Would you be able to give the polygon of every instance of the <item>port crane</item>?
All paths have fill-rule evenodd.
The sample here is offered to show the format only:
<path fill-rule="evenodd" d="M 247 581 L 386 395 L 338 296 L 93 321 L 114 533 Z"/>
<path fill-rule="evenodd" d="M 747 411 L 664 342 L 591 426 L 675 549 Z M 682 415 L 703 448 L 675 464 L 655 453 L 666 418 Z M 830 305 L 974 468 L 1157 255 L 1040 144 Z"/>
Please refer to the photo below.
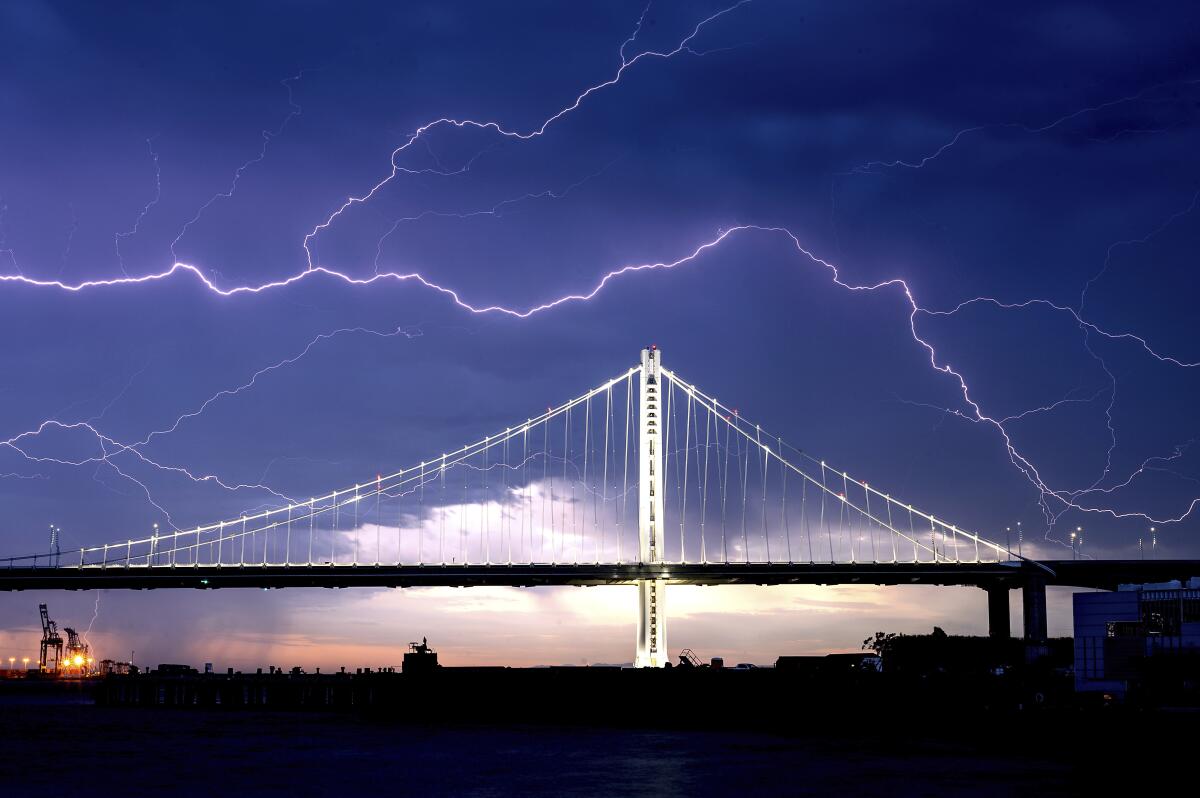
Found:
<path fill-rule="evenodd" d="M 90 648 L 87 643 L 83 642 L 75 629 L 68 627 L 63 627 L 68 637 L 66 645 L 66 653 L 62 663 L 65 668 L 70 668 L 74 673 L 85 674 L 90 670 L 91 663 Z"/>
<path fill-rule="evenodd" d="M 63 647 L 63 640 L 57 629 L 56 622 L 49 618 L 47 604 L 40 604 L 39 606 L 43 635 L 40 647 L 39 668 L 40 672 L 50 672 L 55 673 L 59 671 Z"/>

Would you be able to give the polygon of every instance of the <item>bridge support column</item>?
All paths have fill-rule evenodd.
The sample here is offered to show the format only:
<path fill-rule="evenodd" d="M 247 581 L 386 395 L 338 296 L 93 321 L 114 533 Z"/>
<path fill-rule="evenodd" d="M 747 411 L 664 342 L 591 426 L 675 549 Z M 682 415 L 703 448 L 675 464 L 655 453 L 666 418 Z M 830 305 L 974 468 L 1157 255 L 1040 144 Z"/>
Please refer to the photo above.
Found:
<path fill-rule="evenodd" d="M 640 580 L 638 584 L 639 600 L 639 612 L 637 628 L 637 642 L 635 660 L 635 667 L 664 667 L 669 658 L 666 646 L 665 611 L 665 580 Z"/>
<path fill-rule="evenodd" d="M 1011 630 L 1009 606 L 1009 587 L 1002 584 L 994 584 L 986 587 L 988 601 L 989 637 L 995 640 L 1008 640 L 1011 636 Z"/>
<path fill-rule="evenodd" d="M 1030 577 L 1023 586 L 1023 601 L 1024 635 L 1027 662 L 1033 662 L 1046 654 L 1048 631 L 1047 627 L 1046 586 L 1045 580 L 1038 577 Z"/>
<path fill-rule="evenodd" d="M 661 561 L 663 521 L 663 469 L 662 432 L 665 428 L 662 407 L 661 351 L 653 347 L 642 350 L 642 365 L 640 383 L 639 494 L 639 551 L 641 564 L 654 564 Z M 663 667 L 669 663 L 665 624 L 665 580 L 658 579 L 638 581 L 639 611 L 634 666 L 639 667 Z"/>

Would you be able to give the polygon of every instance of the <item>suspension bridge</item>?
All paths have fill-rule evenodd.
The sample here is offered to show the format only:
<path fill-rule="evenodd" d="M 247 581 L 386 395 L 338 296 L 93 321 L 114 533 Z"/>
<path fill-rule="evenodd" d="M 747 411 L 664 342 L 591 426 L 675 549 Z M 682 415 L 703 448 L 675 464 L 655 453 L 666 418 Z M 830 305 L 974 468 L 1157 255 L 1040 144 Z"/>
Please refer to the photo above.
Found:
<path fill-rule="evenodd" d="M 987 590 L 991 634 L 1009 637 L 1008 590 L 1022 589 L 1026 639 L 1035 645 L 1046 640 L 1045 586 L 1051 584 L 1114 589 L 1121 583 L 1185 579 L 1200 572 L 1199 561 L 1038 561 L 933 515 L 787 444 L 663 366 L 661 349 L 643 349 L 640 364 L 563 404 L 459 449 L 330 493 L 226 520 L 99 545 L 0 560 L 0 590 L 218 588 L 606 585 L 633 584 L 639 591 L 635 664 L 649 668 L 667 664 L 666 593 L 668 584 L 925 584 L 977 586 Z"/>

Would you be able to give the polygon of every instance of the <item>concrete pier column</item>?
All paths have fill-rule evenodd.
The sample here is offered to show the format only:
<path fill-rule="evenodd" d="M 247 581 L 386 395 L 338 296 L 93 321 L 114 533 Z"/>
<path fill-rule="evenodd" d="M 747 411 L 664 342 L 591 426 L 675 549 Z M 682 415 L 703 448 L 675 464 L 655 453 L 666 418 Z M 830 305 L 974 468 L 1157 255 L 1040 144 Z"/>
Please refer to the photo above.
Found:
<path fill-rule="evenodd" d="M 1024 635 L 1027 661 L 1032 662 L 1045 655 L 1047 648 L 1047 636 L 1046 584 L 1044 579 L 1037 577 L 1030 577 L 1023 586 L 1023 601 Z"/>
<path fill-rule="evenodd" d="M 1009 606 L 1009 588 L 1002 584 L 996 584 L 985 587 L 988 597 L 989 637 L 993 639 L 1006 640 L 1011 637 L 1011 630 Z"/>

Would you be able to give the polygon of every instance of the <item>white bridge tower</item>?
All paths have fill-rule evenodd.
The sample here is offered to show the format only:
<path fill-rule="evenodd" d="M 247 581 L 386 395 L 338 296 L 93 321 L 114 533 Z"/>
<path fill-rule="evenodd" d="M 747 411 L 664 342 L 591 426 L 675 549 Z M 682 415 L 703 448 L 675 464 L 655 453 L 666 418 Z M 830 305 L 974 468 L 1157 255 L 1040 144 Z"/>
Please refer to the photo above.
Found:
<path fill-rule="evenodd" d="M 661 561 L 664 543 L 663 458 L 662 446 L 665 429 L 665 418 L 662 411 L 663 381 L 660 374 L 661 350 L 653 346 L 643 350 L 640 386 L 639 489 L 639 563 L 654 564 Z M 638 581 L 639 607 L 634 667 L 664 667 L 669 661 L 665 623 L 665 579 L 643 580 Z"/>

